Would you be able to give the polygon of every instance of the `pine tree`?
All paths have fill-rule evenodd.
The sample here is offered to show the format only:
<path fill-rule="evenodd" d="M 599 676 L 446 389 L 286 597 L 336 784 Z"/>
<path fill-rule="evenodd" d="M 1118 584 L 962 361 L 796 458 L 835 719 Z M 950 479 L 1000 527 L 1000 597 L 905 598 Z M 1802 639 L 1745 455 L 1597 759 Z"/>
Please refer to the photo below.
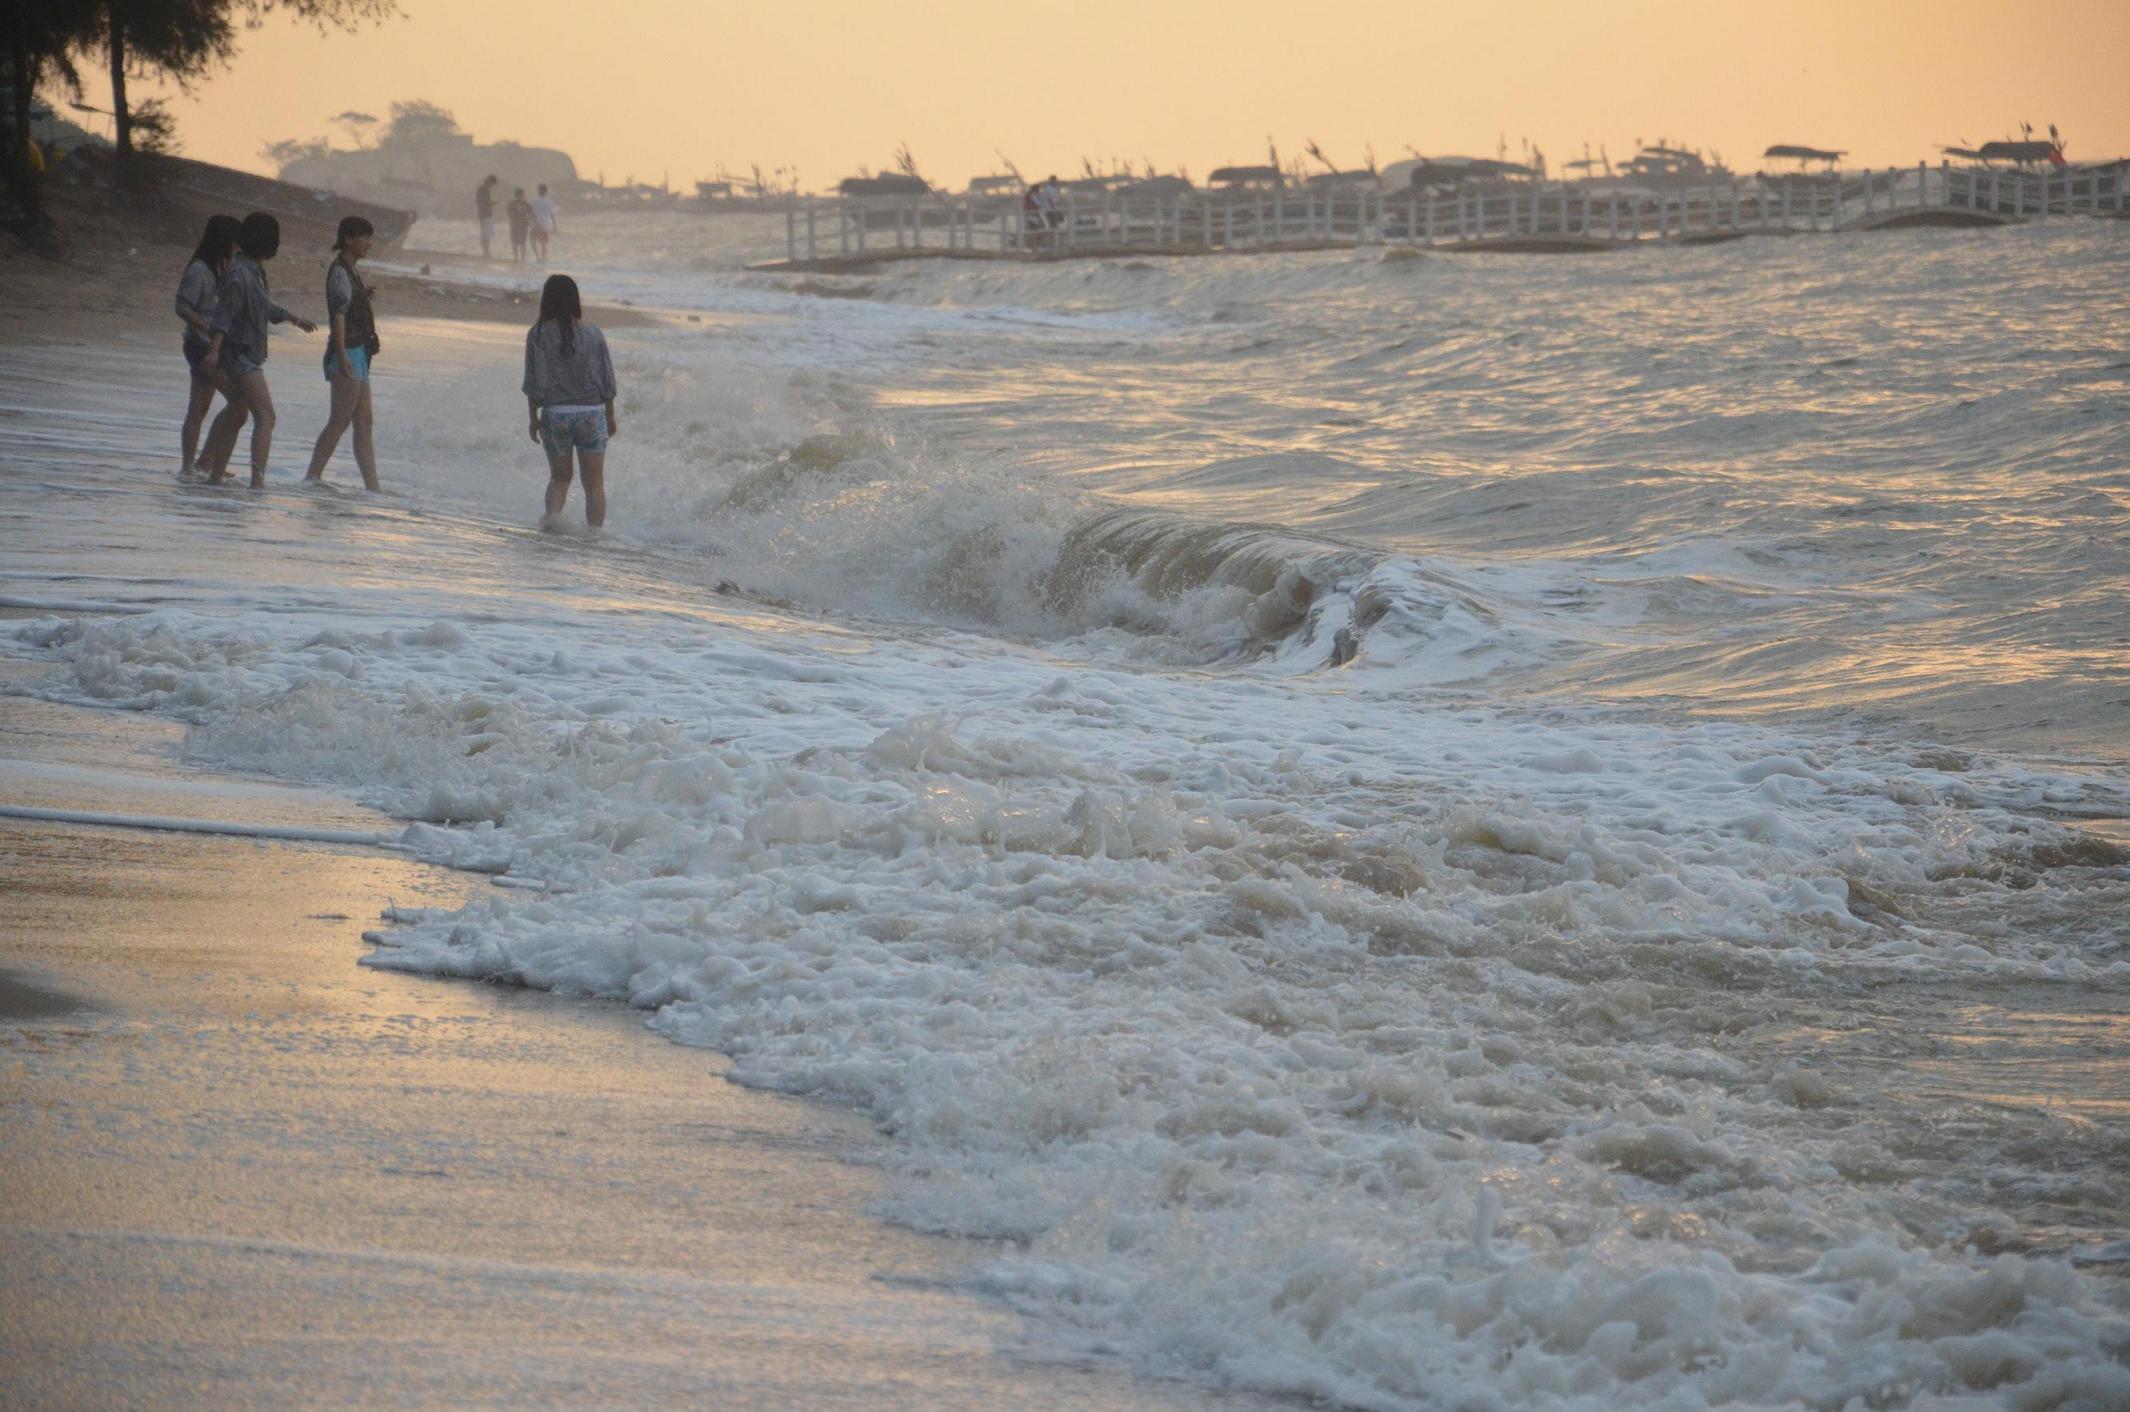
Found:
<path fill-rule="evenodd" d="M 77 51 L 100 53 L 110 72 L 116 150 L 122 159 L 134 152 L 136 119 L 128 99 L 126 83 L 131 74 L 160 74 L 186 88 L 236 56 L 238 29 L 256 27 L 267 14 L 280 10 L 324 26 L 351 29 L 361 23 L 385 18 L 396 11 L 395 0 L 93 0 L 94 19 L 74 43 Z"/>

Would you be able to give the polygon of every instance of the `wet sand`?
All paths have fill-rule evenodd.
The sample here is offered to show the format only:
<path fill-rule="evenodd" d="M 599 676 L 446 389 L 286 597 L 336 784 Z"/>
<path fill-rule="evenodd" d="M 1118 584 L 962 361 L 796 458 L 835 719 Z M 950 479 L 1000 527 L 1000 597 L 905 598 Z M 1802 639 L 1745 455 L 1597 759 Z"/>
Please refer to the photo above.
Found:
<path fill-rule="evenodd" d="M 1025 1361 L 1016 1317 L 946 1291 L 941 1281 L 982 1250 L 889 1228 L 863 1214 L 878 1187 L 873 1133 L 852 1116 L 726 1084 L 719 1057 L 666 1044 L 613 1005 L 373 971 L 356 965 L 382 907 L 451 906 L 489 882 L 365 849 L 0 818 L 0 1285 L 0 1358 L 8 1406 L 443 1406 L 581 1404 L 753 1407 L 1202 1407 L 1246 1404 L 1082 1367 Z M 210 819 L 390 829 L 391 822 L 318 792 L 191 771 L 172 759 L 180 730 L 161 721 L 0 695 L 0 801 Z"/>

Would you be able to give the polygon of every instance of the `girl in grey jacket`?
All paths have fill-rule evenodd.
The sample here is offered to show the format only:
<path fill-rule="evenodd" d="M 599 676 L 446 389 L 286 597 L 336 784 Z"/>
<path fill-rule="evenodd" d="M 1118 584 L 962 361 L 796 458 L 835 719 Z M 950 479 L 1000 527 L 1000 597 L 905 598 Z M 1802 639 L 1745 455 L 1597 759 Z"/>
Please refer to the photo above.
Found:
<path fill-rule="evenodd" d="M 599 530 L 605 519 L 604 459 L 609 438 L 618 431 L 617 381 L 602 331 L 583 321 L 579 288 L 570 276 L 550 275 L 543 287 L 539 317 L 527 336 L 522 390 L 527 398 L 530 438 L 544 448 L 550 469 L 542 528 L 558 529 L 574 470 L 583 480 L 587 526 Z"/>
<path fill-rule="evenodd" d="M 199 366 L 211 378 L 224 364 L 238 391 L 238 399 L 252 418 L 251 488 L 264 489 L 276 414 L 263 370 L 267 357 L 268 325 L 288 321 L 307 333 L 316 331 L 315 323 L 292 314 L 273 301 L 262 263 L 277 254 L 280 235 L 278 221 L 269 214 L 255 212 L 243 218 L 238 235 L 238 254 L 221 284 L 218 303 L 210 323 L 209 347 Z"/>

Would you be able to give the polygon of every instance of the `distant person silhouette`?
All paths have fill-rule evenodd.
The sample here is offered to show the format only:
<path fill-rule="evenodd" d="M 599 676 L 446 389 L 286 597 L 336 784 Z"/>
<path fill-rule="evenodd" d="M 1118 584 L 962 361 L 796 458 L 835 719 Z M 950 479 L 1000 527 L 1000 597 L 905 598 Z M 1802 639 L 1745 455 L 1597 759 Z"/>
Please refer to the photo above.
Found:
<path fill-rule="evenodd" d="M 549 251 L 549 241 L 558 231 L 557 206 L 548 193 L 548 187 L 545 183 L 538 185 L 538 195 L 530 202 L 531 222 L 531 239 L 534 257 L 539 263 L 546 263 Z"/>
<path fill-rule="evenodd" d="M 500 179 L 491 173 L 478 185 L 474 194 L 483 260 L 492 259 L 492 244 L 495 231 L 494 202 L 493 189 Z"/>
<path fill-rule="evenodd" d="M 512 264 L 520 264 L 527 258 L 527 245 L 532 212 L 523 188 L 516 188 L 512 200 L 506 208 L 512 248 Z"/>

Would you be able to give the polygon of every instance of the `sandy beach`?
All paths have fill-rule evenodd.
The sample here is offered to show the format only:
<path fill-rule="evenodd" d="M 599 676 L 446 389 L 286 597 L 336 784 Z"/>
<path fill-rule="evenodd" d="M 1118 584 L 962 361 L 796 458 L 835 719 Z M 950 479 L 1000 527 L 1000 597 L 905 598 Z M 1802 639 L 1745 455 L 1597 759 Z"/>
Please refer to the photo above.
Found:
<path fill-rule="evenodd" d="M 8 1406 L 287 1407 L 556 1405 L 1075 1407 L 1244 1405 L 1133 1385 L 1118 1374 L 1017 1362 L 1015 1320 L 938 1288 L 967 1252 L 867 1219 L 877 1141 L 855 1117 L 721 1083 L 722 1062 L 644 1034 L 640 1019 L 610 1005 L 393 975 L 355 965 L 383 907 L 453 906 L 487 881 L 367 851 L 170 832 L 0 821 L 0 1276 L 10 1291 L 0 1328 Z M 328 796 L 173 766 L 177 731 L 153 721 L 0 696 L 0 803 L 318 826 L 391 827 Z"/>

